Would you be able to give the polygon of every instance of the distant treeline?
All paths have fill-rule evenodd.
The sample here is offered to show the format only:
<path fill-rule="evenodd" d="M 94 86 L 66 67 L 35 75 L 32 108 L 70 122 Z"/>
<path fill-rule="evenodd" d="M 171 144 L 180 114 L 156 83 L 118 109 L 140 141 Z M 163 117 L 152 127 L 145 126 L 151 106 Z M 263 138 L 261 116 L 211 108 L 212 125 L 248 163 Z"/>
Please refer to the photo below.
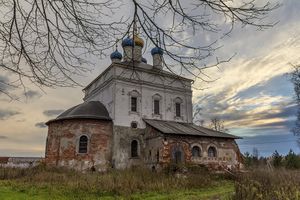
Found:
<path fill-rule="evenodd" d="M 244 155 L 244 161 L 245 167 L 249 167 L 266 166 L 277 168 L 297 169 L 300 169 L 300 155 L 295 154 L 293 150 L 291 149 L 287 155 L 280 155 L 276 149 L 274 153 L 273 153 L 271 157 L 259 157 L 257 151 L 254 150 L 252 155 L 248 152 L 247 151 Z"/>

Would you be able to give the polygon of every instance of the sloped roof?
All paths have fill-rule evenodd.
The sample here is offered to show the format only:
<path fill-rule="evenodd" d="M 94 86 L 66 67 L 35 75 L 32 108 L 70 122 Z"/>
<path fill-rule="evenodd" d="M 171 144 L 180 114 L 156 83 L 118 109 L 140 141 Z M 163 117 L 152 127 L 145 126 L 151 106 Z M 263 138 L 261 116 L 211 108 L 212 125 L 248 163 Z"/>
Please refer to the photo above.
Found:
<path fill-rule="evenodd" d="M 153 127 L 158 130 L 164 134 L 183 135 L 190 135 L 194 136 L 211 137 L 225 138 L 236 139 L 241 139 L 241 137 L 235 136 L 230 134 L 217 131 L 199 126 L 196 125 L 191 123 L 184 123 L 172 121 L 155 120 L 151 119 L 144 119 L 145 122 L 149 125 Z"/>
<path fill-rule="evenodd" d="M 111 120 L 111 119 L 107 110 L 105 106 L 99 101 L 88 101 L 73 107 L 65 111 L 61 114 L 55 119 L 48 121 L 46 124 L 56 121 L 68 119 L 96 119 L 107 120 Z"/>

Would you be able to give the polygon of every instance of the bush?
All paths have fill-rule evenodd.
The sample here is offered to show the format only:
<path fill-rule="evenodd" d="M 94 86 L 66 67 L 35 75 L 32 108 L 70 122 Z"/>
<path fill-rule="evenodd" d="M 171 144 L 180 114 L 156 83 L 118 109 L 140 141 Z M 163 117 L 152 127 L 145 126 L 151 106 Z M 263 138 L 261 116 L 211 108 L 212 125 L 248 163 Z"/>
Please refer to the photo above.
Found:
<path fill-rule="evenodd" d="M 287 156 L 285 156 L 285 167 L 289 169 L 300 169 L 300 157 L 296 155 L 293 151 L 294 150 L 290 150 Z"/>
<path fill-rule="evenodd" d="M 235 184 L 235 194 L 233 200 L 300 200 L 300 171 L 288 170 L 283 169 L 271 171 L 257 169 L 245 174 L 240 175 L 237 180 Z"/>

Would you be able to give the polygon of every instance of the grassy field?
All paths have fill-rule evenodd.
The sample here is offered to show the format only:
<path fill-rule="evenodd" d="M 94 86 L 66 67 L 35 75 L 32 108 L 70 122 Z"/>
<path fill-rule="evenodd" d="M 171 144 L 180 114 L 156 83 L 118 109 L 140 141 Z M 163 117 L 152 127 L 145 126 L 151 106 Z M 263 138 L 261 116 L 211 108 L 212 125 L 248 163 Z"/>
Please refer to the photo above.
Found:
<path fill-rule="evenodd" d="M 188 174 L 183 177 L 177 177 L 173 174 L 169 174 L 164 172 L 156 173 L 141 169 L 136 169 L 121 171 L 112 171 L 108 173 L 101 174 L 97 173 L 88 173 L 84 174 L 76 172 L 59 169 L 36 168 L 28 170 L 16 169 L 10 169 L 0 168 L 0 200 L 21 200 L 56 199 L 60 200 L 69 199 L 87 199 L 91 200 L 96 199 L 137 199 L 161 200 L 174 199 L 225 200 L 230 199 L 234 191 L 234 182 L 229 178 L 219 175 L 214 175 L 202 170 Z"/>
<path fill-rule="evenodd" d="M 233 182 L 227 182 L 213 188 L 209 188 L 185 190 L 177 190 L 165 192 L 154 192 L 156 191 L 141 193 L 134 193 L 130 195 L 116 195 L 110 192 L 93 191 L 95 192 L 76 190 L 70 190 L 67 188 L 58 186 L 54 187 L 40 186 L 42 187 L 31 186 L 33 187 L 27 186 L 25 187 L 21 184 L 14 182 L 0 181 L 0 200 L 38 200 L 42 199 L 49 200 L 58 199 L 56 200 L 75 199 L 85 199 L 94 200 L 99 199 L 103 200 L 124 199 L 143 200 L 141 199 L 153 200 L 184 199 L 188 200 L 197 199 L 206 200 L 211 199 L 215 200 L 217 199 L 224 200 L 229 199 L 230 195 L 232 195 L 234 188 Z"/>
<path fill-rule="evenodd" d="M 189 173 L 179 176 L 165 171 L 156 173 L 143 169 L 135 169 L 120 171 L 115 170 L 105 173 L 83 173 L 62 169 L 52 169 L 44 167 L 38 167 L 30 169 L 22 169 L 0 168 L 0 200 L 41 200 L 45 199 L 58 200 L 73 199 L 71 200 L 118 199 L 123 199 L 172 200 L 176 199 L 197 200 L 300 200 L 300 170 L 295 170 L 277 169 L 272 171 L 261 168 L 249 169 L 248 172 L 231 176 L 210 173 L 204 169 L 190 168 Z"/>

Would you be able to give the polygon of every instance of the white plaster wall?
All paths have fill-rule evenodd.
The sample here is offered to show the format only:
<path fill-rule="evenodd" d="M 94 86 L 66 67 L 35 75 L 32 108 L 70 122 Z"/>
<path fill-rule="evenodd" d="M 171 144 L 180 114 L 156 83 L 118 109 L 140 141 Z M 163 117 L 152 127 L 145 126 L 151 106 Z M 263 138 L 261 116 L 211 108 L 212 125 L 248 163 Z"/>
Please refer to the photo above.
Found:
<path fill-rule="evenodd" d="M 106 107 L 111 117 L 114 121 L 114 125 L 124 126 L 129 127 L 133 121 L 137 122 L 139 128 L 145 128 L 145 124 L 142 119 L 144 118 L 151 119 L 172 120 L 192 123 L 192 95 L 190 82 L 172 78 L 167 76 L 163 76 L 156 72 L 152 73 L 144 69 L 137 70 L 133 70 L 130 68 L 126 68 L 115 65 L 102 75 L 87 89 L 86 97 L 83 99 L 86 101 L 95 101 L 97 100 L 103 103 Z M 140 95 L 138 98 L 138 112 L 130 112 L 131 106 L 130 101 L 131 99 L 130 92 L 136 90 Z M 153 96 L 158 93 L 161 97 L 160 106 L 160 115 L 158 116 L 153 114 Z M 178 97 L 182 99 L 181 110 L 182 118 L 175 118 L 175 104 L 174 100 Z"/>
<path fill-rule="evenodd" d="M 191 94 L 189 94 L 190 101 L 186 99 L 188 99 L 185 92 L 175 91 L 168 89 L 159 88 L 151 86 L 144 84 L 139 84 L 121 81 L 117 81 L 115 93 L 116 97 L 115 102 L 115 113 L 114 124 L 116 125 L 129 127 L 132 121 L 138 122 L 138 128 L 145 128 L 145 124 L 141 118 L 153 119 L 170 120 L 174 120 L 184 122 L 191 122 L 192 115 L 191 110 Z M 131 112 L 130 97 L 131 99 L 130 92 L 135 90 L 141 95 L 138 98 L 138 107 L 137 112 Z M 160 116 L 153 114 L 153 96 L 158 93 L 162 98 L 160 101 Z M 180 97 L 183 101 L 181 105 L 181 110 L 182 118 L 175 118 L 175 104 L 174 99 Z"/>
<path fill-rule="evenodd" d="M 109 113 L 110 117 L 113 119 L 115 118 L 114 105 L 115 105 L 114 100 L 114 82 L 110 82 L 110 83 L 101 88 L 100 87 L 97 91 L 86 98 L 85 97 L 85 101 L 100 101 L 106 108 Z"/>
<path fill-rule="evenodd" d="M 114 69 L 113 67 L 109 67 L 109 68 L 105 70 L 102 74 L 98 76 L 94 82 L 92 82 L 92 84 L 84 90 L 86 98 L 87 97 L 91 95 L 97 90 L 101 88 L 101 84 L 102 85 L 114 76 Z"/>

